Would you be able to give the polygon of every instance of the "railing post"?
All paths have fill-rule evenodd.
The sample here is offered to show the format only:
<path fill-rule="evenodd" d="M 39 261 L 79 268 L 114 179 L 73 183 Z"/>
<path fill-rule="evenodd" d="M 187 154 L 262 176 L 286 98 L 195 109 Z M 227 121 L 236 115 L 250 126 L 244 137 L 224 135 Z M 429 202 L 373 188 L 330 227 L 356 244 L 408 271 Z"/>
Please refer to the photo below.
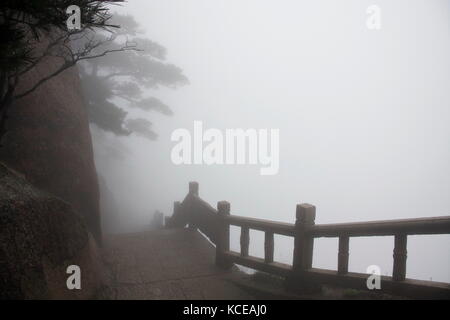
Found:
<path fill-rule="evenodd" d="M 314 238 L 307 233 L 308 229 L 315 224 L 315 219 L 316 211 L 315 206 L 308 204 L 298 204 L 296 210 L 296 217 L 294 243 L 294 248 L 292 274 L 286 278 L 286 287 L 291 290 L 301 293 L 316 293 L 320 291 L 321 287 L 320 285 L 312 281 L 305 275 L 304 271 L 312 268 L 313 254 Z"/>
<path fill-rule="evenodd" d="M 199 186 L 198 182 L 189 182 L 189 194 L 196 195 L 194 196 L 199 196 Z"/>
<path fill-rule="evenodd" d="M 393 256 L 394 260 L 393 265 L 393 281 L 401 281 L 405 280 L 406 276 L 406 272 L 407 250 L 407 235 L 403 234 L 396 234 L 395 237 L 395 242 Z"/>
<path fill-rule="evenodd" d="M 347 236 L 342 236 L 340 237 L 339 238 L 339 242 L 338 263 L 338 274 L 339 274 L 343 275 L 348 273 L 349 252 L 349 237 Z"/>
<path fill-rule="evenodd" d="M 241 251 L 241 256 L 246 257 L 249 255 L 249 243 L 250 239 L 249 234 L 249 228 L 247 227 L 241 227 L 240 243 Z"/>
<path fill-rule="evenodd" d="M 197 227 L 195 223 L 195 213 L 191 208 L 188 216 L 189 216 L 188 226 L 190 230 L 195 231 L 197 231 Z M 192 195 L 199 196 L 199 186 L 198 182 L 189 182 L 189 194 Z"/>
<path fill-rule="evenodd" d="M 268 263 L 272 263 L 274 259 L 274 233 L 269 231 L 266 231 L 265 234 L 265 240 L 264 244 L 265 254 L 265 262 Z"/>
<path fill-rule="evenodd" d="M 229 233 L 230 228 L 229 224 L 226 220 L 226 217 L 230 215 L 230 203 L 226 201 L 221 201 L 217 203 L 218 217 L 218 231 L 216 247 L 216 265 L 223 268 L 229 268 L 233 265 L 225 258 L 225 252 L 229 251 L 230 235 L 230 231 Z"/>
<path fill-rule="evenodd" d="M 296 219 L 295 226 L 296 230 L 295 234 L 294 245 L 293 270 L 299 272 L 312 268 L 314 238 L 310 236 L 306 232 L 308 228 L 315 224 L 316 209 L 315 206 L 308 204 L 298 204 L 296 210 Z"/>
<path fill-rule="evenodd" d="M 173 212 L 172 216 L 168 217 L 170 216 L 165 217 L 165 227 L 168 228 L 178 227 L 177 223 L 180 224 L 180 219 L 182 219 L 181 208 L 181 204 L 179 201 L 175 201 L 173 207 Z"/>

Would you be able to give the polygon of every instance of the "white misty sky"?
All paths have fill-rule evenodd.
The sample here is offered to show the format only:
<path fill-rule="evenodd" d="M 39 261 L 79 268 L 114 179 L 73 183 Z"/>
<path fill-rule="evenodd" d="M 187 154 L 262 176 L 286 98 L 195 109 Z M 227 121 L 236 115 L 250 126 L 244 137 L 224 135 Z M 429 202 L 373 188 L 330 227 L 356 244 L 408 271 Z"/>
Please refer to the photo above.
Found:
<path fill-rule="evenodd" d="M 186 195 L 188 180 L 200 181 L 200 196 L 213 205 L 220 200 L 230 200 L 232 213 L 293 223 L 296 203 L 309 202 L 317 206 L 317 223 L 326 223 L 450 215 L 450 0 L 331 1 L 261 0 L 132 0 L 119 10 L 134 15 L 149 38 L 168 48 L 168 61 L 182 67 L 191 84 L 177 90 L 161 89 L 153 94 L 171 106 L 175 114 L 171 118 L 155 114 L 146 115 L 154 124 L 160 139 L 153 143 L 140 138 L 110 138 L 111 143 L 123 143 L 130 151 L 128 158 L 122 161 L 102 158 L 102 145 L 96 144 L 97 166 L 119 201 L 119 208 L 128 224 L 137 226 L 148 222 L 155 208 L 171 215 L 173 201 L 182 199 Z M 280 170 L 277 176 L 259 176 L 259 166 L 176 166 L 171 163 L 170 152 L 174 144 L 169 138 L 175 128 L 193 129 L 193 120 L 201 120 L 206 128 L 280 128 Z M 409 237 L 408 276 L 450 282 L 450 236 Z M 363 271 L 371 264 L 380 264 L 383 274 L 391 274 L 393 238 L 351 239 L 350 270 Z M 316 244 L 314 266 L 336 268 L 337 240 L 318 240 Z M 366 28 L 366 8 L 374 3 L 382 9 L 382 28 L 377 32 Z M 276 238 L 276 257 L 284 262 L 290 262 L 293 241 Z M 251 254 L 263 255 L 262 234 L 251 233 Z M 234 231 L 233 247 L 238 248 L 238 238 Z"/>

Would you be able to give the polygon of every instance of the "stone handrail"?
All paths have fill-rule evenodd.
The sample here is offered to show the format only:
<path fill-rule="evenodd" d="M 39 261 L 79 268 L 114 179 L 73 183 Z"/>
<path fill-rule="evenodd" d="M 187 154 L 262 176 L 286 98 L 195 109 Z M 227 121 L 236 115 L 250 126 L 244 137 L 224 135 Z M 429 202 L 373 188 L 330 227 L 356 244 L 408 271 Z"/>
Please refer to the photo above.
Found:
<path fill-rule="evenodd" d="M 360 289 L 367 289 L 368 274 L 348 272 L 349 250 L 350 237 L 389 236 L 394 236 L 393 265 L 392 277 L 381 276 L 382 290 L 394 294 L 424 298 L 450 298 L 450 284 L 430 281 L 406 279 L 407 245 L 407 236 L 415 235 L 450 234 L 450 216 L 410 219 L 315 225 L 316 210 L 315 206 L 308 204 L 298 204 L 296 211 L 296 220 L 294 224 L 230 215 L 230 204 L 225 201 L 219 201 L 216 210 L 198 196 L 198 183 L 192 181 L 189 185 L 189 192 L 182 203 L 175 202 L 173 216 L 166 220 L 167 227 L 184 227 L 188 224 L 191 229 L 202 231 L 216 246 L 216 264 L 223 268 L 229 268 L 234 263 L 265 272 L 285 277 L 289 286 L 294 289 L 309 287 L 312 285 L 329 284 Z M 339 247 L 337 255 L 337 270 L 316 269 L 312 267 L 314 239 L 322 237 L 335 237 L 339 239 Z M 274 261 L 274 234 L 294 237 L 293 265 L 288 265 Z M 264 248 L 264 259 L 255 257 L 249 256 L 250 229 L 262 231 L 265 233 Z M 230 251 L 230 225 L 237 226 L 241 228 L 240 243 L 240 252 Z"/>

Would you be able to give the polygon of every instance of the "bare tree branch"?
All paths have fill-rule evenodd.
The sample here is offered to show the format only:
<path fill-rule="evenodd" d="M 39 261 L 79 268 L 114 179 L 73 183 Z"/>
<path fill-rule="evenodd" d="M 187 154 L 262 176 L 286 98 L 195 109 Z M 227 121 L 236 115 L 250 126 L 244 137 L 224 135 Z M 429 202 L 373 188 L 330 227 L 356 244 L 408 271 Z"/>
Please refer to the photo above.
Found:
<path fill-rule="evenodd" d="M 126 43 L 123 47 L 116 49 L 109 49 L 97 54 L 89 55 L 93 50 L 101 46 L 106 42 L 110 41 L 111 38 L 105 41 L 91 41 L 85 46 L 85 50 L 79 51 L 81 52 L 74 53 L 71 47 L 66 43 L 59 43 L 59 46 L 65 48 L 68 55 L 56 55 L 56 56 L 64 59 L 64 62 L 58 69 L 46 76 L 41 79 L 30 88 L 21 93 L 14 96 L 13 99 L 19 99 L 29 94 L 34 91 L 43 84 L 52 78 L 60 74 L 60 73 L 73 66 L 78 62 L 83 60 L 92 59 L 98 58 L 114 52 L 135 51 L 142 51 L 136 47 L 136 44 L 131 44 Z M 43 57 L 48 56 L 50 51 L 46 50 L 47 53 L 42 55 L 39 60 L 42 60 Z M 52 44 L 53 47 L 57 44 Z M 17 75 L 16 78 L 17 80 L 19 75 Z"/>

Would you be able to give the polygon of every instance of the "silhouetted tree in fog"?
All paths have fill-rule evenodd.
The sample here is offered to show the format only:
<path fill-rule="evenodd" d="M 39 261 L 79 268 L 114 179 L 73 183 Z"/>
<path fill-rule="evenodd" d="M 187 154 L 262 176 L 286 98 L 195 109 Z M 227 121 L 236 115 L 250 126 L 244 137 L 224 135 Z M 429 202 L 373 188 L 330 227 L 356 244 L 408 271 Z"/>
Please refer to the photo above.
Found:
<path fill-rule="evenodd" d="M 110 44 L 111 48 L 124 41 L 137 46 L 138 50 L 123 52 L 97 59 L 89 60 L 81 65 L 80 72 L 85 95 L 88 105 L 90 121 L 103 130 L 122 136 L 134 133 L 151 140 L 155 139 L 157 135 L 152 129 L 150 121 L 142 117 L 134 118 L 127 117 L 129 109 L 136 108 L 146 111 L 156 111 L 166 115 L 171 115 L 172 111 L 167 105 L 157 98 L 150 94 L 151 90 L 161 86 L 175 88 L 188 82 L 181 69 L 174 65 L 166 62 L 166 49 L 160 45 L 142 36 L 143 32 L 133 17 L 128 15 L 115 15 L 112 19 L 113 24 L 118 24 L 122 27 L 114 33 L 114 38 Z M 96 33 L 96 40 L 102 42 L 107 40 L 108 34 L 104 33 Z"/>
<path fill-rule="evenodd" d="M 14 101 L 31 93 L 44 83 L 80 61 L 105 56 L 109 53 L 136 49 L 133 44 L 126 43 L 120 46 L 105 48 L 105 44 L 116 38 L 111 36 L 104 38 L 102 42 L 92 39 L 98 29 L 111 34 L 113 29 L 117 29 L 118 25 L 113 25 L 108 22 L 111 16 L 107 4 L 114 2 L 120 2 L 124 0 L 108 0 L 104 1 L 90 0 L 1 0 L 0 6 L 0 138 L 4 133 L 4 123 L 7 116 L 7 111 Z M 28 88 L 25 88 L 21 93 L 16 91 L 17 84 L 23 75 L 35 68 L 36 65 L 48 57 L 56 58 L 55 68 L 44 75 Z M 80 9 L 80 15 L 81 29 L 72 31 L 67 29 L 67 8 L 72 5 L 77 5 Z M 83 38 L 83 46 L 73 46 L 74 42 L 78 42 Z"/>

